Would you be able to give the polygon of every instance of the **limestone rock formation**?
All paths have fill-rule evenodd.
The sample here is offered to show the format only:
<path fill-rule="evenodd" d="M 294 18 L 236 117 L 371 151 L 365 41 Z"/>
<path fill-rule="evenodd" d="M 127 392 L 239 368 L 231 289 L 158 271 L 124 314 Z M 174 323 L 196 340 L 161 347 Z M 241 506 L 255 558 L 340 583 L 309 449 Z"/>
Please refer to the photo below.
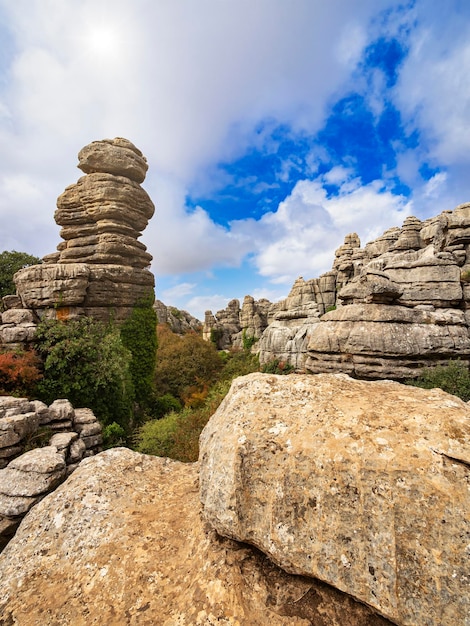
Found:
<path fill-rule="evenodd" d="M 470 530 L 470 408 L 466 403 L 437 389 L 429 391 L 389 381 L 357 381 L 345 375 L 281 376 L 253 374 L 235 380 L 230 392 L 201 434 L 200 481 L 204 518 L 221 535 L 256 546 L 288 572 L 320 579 L 375 608 L 381 615 L 402 626 L 439 625 L 468 626 L 470 609 L 468 558 Z"/>
<path fill-rule="evenodd" d="M 189 331 L 199 332 L 203 323 L 186 311 L 178 309 L 174 307 L 169 307 L 159 300 L 155 300 L 154 306 L 157 316 L 158 324 L 168 324 L 172 331 L 178 334 L 183 334 Z"/>
<path fill-rule="evenodd" d="M 422 368 L 431 365 L 446 365 L 451 357 L 459 357 L 462 362 L 470 366 L 470 338 L 464 312 L 456 309 L 413 309 L 405 307 L 371 303 L 343 306 L 324 315 L 320 324 L 316 325 L 311 334 L 305 368 L 313 373 L 343 372 L 364 378 L 403 379 L 414 378 Z"/>
<path fill-rule="evenodd" d="M 244 347 L 244 341 L 249 338 L 258 340 L 269 323 L 273 310 L 273 304 L 268 300 L 263 298 L 256 301 L 252 296 L 246 295 L 241 307 L 239 300 L 234 299 L 229 302 L 226 308 L 217 312 L 214 317 L 211 311 L 206 311 L 203 329 L 203 338 L 208 341 L 214 340 L 219 350 L 225 350 L 233 347 L 239 349 Z"/>
<path fill-rule="evenodd" d="M 5 624 L 89 626 L 96 624 L 150 626 L 214 626 L 219 624 L 238 626 L 387 626 L 388 621 L 344 594 L 316 580 L 287 574 L 251 547 L 218 537 L 201 519 L 198 489 L 198 466 L 138 454 L 126 449 L 113 449 L 83 461 L 69 479 L 32 509 L 23 522 L 15 537 L 0 556 L 0 579 L 2 583 L 0 614 Z"/>
<path fill-rule="evenodd" d="M 289 364 L 298 369 L 302 369 L 305 363 L 311 328 L 319 321 L 321 310 L 315 298 L 315 291 L 316 281 L 306 281 L 300 276 L 295 282 L 287 298 L 277 305 L 276 311 L 272 313 L 272 320 L 261 335 L 258 347 L 261 366 L 276 359 Z"/>
<path fill-rule="evenodd" d="M 57 247 L 57 252 L 44 258 L 45 263 L 20 270 L 14 278 L 23 308 L 32 310 L 41 317 L 45 315 L 62 318 L 85 314 L 99 319 L 120 321 L 127 318 L 136 302 L 153 291 L 154 277 L 148 269 L 152 257 L 138 239 L 154 212 L 154 206 L 146 191 L 139 185 L 144 180 L 147 168 L 146 159 L 132 143 L 121 138 L 90 143 L 79 152 L 79 166 L 86 174 L 62 193 L 57 200 L 56 223 L 62 226 L 61 235 L 63 240 Z"/>
<path fill-rule="evenodd" d="M 391 228 L 363 248 L 357 233 L 350 233 L 336 252 L 331 271 L 313 279 L 297 278 L 287 299 L 264 308 L 256 323 L 255 301 L 249 296 L 245 297 L 246 315 L 236 299 L 226 309 L 214 315 L 208 310 L 204 324 L 204 339 L 217 338 L 219 348 L 242 347 L 244 336 L 254 336 L 260 341 L 255 345 L 262 365 L 277 359 L 295 367 L 298 371 L 306 369 L 314 373 L 345 371 L 357 377 L 412 378 L 418 376 L 422 367 L 442 364 L 455 357 L 470 363 L 468 336 L 470 332 L 470 202 L 424 221 L 408 216 L 401 227 Z M 381 314 L 377 305 L 397 308 L 392 312 L 388 309 Z M 335 313 L 329 311 L 345 307 L 350 310 Z M 421 312 L 429 311 L 429 316 L 423 322 Z"/>
<path fill-rule="evenodd" d="M 51 491 L 76 469 L 83 458 L 94 455 L 102 450 L 102 427 L 90 409 L 74 409 L 69 401 L 64 399 L 55 400 L 48 408 L 43 402 L 8 396 L 0 396 L 0 550 L 8 543 L 25 514 L 40 500 Z M 29 446 L 41 444 L 48 442 L 48 446 L 27 450 Z"/>

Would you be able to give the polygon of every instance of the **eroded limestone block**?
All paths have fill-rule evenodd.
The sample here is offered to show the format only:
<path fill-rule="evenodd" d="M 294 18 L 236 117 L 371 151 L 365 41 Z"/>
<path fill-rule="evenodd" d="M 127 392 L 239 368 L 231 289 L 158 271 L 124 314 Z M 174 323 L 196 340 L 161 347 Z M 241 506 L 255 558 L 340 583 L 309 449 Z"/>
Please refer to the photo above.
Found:
<path fill-rule="evenodd" d="M 470 612 L 470 597 L 468 593 L 468 547 L 470 532 L 470 409 L 466 403 L 439 390 L 424 390 L 389 381 L 366 382 L 352 379 L 345 375 L 277 376 L 256 373 L 234 380 L 231 390 L 202 433 L 200 443 L 200 484 L 204 518 L 222 535 L 257 546 L 288 572 L 316 577 L 376 608 L 383 615 L 403 626 L 450 624 L 466 626 Z"/>
<path fill-rule="evenodd" d="M 114 138 L 95 141 L 82 148 L 78 155 L 79 163 L 78 167 L 85 173 L 102 172 L 107 172 L 115 175 L 124 176 L 139 183 L 144 181 L 148 167 L 146 159 L 140 150 L 128 140 L 123 138 Z"/>
<path fill-rule="evenodd" d="M 198 466 L 138 454 L 123 448 L 110 450 L 82 462 L 65 483 L 31 510 L 15 536 L 0 556 L 0 578 L 2 585 L 0 612 L 6 623 L 44 625 L 46 609 L 48 623 L 88 626 L 93 618 L 101 624 L 204 626 L 307 626 L 313 623 L 331 626 L 390 626 L 389 622 L 344 594 L 318 581 L 285 573 L 257 551 L 218 536 L 201 521 L 198 493 Z"/>

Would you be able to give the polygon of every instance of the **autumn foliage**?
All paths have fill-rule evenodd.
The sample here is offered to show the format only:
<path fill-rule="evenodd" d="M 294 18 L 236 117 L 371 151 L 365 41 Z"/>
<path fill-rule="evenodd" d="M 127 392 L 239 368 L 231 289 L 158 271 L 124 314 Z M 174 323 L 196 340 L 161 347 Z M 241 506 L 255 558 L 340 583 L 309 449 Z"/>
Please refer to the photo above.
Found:
<path fill-rule="evenodd" d="M 25 351 L 6 351 L 0 353 L 0 393 L 6 394 L 27 395 L 31 394 L 36 384 L 42 376 L 40 368 L 40 360 L 33 350 Z"/>

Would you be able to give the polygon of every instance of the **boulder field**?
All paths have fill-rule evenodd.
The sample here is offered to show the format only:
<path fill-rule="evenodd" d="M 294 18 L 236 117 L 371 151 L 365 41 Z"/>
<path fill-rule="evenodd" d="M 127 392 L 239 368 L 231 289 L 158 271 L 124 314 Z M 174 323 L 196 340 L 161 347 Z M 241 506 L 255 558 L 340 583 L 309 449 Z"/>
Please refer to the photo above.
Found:
<path fill-rule="evenodd" d="M 470 410 L 466 403 L 441 391 L 417 389 L 388 381 L 359 381 L 342 374 L 276 376 L 253 374 L 235 380 L 229 393 L 203 431 L 199 464 L 185 464 L 115 448 L 83 460 L 72 475 L 28 512 L 14 538 L 0 556 L 0 613 L 4 624 L 158 624 L 163 626 L 218 625 L 384 626 L 389 623 L 405 626 L 470 626 L 469 572 L 470 532 Z"/>

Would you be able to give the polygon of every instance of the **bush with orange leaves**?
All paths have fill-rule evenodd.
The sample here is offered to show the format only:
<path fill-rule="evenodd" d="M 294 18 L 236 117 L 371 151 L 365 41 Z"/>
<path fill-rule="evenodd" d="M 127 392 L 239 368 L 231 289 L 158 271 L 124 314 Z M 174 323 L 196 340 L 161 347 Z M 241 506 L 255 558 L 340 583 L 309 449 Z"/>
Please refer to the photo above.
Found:
<path fill-rule="evenodd" d="M 28 396 L 33 395 L 37 382 L 42 378 L 41 367 L 41 362 L 36 353 L 32 350 L 19 351 L 8 351 L 0 352 L 0 394 L 4 395 L 8 394 Z"/>

